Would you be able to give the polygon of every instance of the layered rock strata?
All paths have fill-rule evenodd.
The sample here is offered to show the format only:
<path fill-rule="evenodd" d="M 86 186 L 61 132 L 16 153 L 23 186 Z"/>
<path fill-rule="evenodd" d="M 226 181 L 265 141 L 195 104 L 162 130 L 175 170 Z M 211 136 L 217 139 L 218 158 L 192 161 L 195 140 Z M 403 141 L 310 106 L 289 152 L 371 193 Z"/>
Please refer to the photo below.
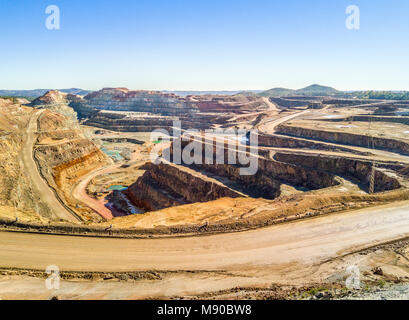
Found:
<path fill-rule="evenodd" d="M 154 91 L 132 91 L 125 88 L 104 88 L 104 89 L 90 93 L 82 99 L 78 99 L 71 101 L 70 105 L 76 110 L 81 117 L 88 117 L 97 110 L 103 110 L 124 111 L 153 113 L 161 115 L 178 115 L 197 112 L 197 108 L 195 104 L 183 98 L 171 93 L 165 93 Z"/>
<path fill-rule="evenodd" d="M 274 159 L 283 162 L 316 170 L 333 173 L 339 175 L 356 179 L 368 188 L 372 170 L 372 162 L 361 160 L 343 157 L 315 155 L 307 155 L 291 153 L 276 153 Z M 375 172 L 375 192 L 380 192 L 397 189 L 402 186 L 396 176 L 396 172 L 393 172 L 392 169 L 400 170 L 400 166 L 378 163 Z"/>
<path fill-rule="evenodd" d="M 146 170 L 143 176 L 130 186 L 125 192 L 129 199 L 138 207 L 142 208 L 147 211 L 151 211 L 183 204 L 198 202 L 204 202 L 217 199 L 223 197 L 239 197 L 241 194 L 213 180 L 203 177 L 198 174 L 176 166 L 164 163 L 157 165 L 148 162 L 142 169 Z"/>
<path fill-rule="evenodd" d="M 322 141 L 338 143 L 355 146 L 363 147 L 367 148 L 372 146 L 372 140 L 373 142 L 373 148 L 378 149 L 400 153 L 405 155 L 409 155 L 409 144 L 405 142 L 393 139 L 387 138 L 373 137 L 365 135 L 341 132 L 318 130 L 288 125 L 281 125 L 276 128 L 277 133 L 304 138 L 309 138 Z"/>
<path fill-rule="evenodd" d="M 340 146 L 329 145 L 323 143 L 306 140 L 299 138 L 277 135 L 259 134 L 258 139 L 258 146 L 281 148 L 297 148 L 314 149 L 331 151 L 340 152 L 346 152 L 365 155 L 366 153 L 361 152 Z"/>
<path fill-rule="evenodd" d="M 191 102 L 196 104 L 198 109 L 203 113 L 233 113 L 240 114 L 248 112 L 262 111 L 267 109 L 268 106 L 265 103 L 262 98 L 253 96 L 241 96 L 243 95 L 227 96 L 201 95 L 199 96 L 187 96 L 187 100 Z"/>
<path fill-rule="evenodd" d="M 46 110 L 38 119 L 38 135 L 37 144 L 34 151 L 34 157 L 39 167 L 41 175 L 45 178 L 47 182 L 57 193 L 59 197 L 64 204 L 80 214 L 83 219 L 94 221 L 98 220 L 98 216 L 90 210 L 80 210 L 81 204 L 76 201 L 72 196 L 72 189 L 82 176 L 96 169 L 109 163 L 108 157 L 92 142 L 88 139 L 84 137 L 81 131 L 70 129 L 71 120 L 62 115 L 54 113 Z"/>

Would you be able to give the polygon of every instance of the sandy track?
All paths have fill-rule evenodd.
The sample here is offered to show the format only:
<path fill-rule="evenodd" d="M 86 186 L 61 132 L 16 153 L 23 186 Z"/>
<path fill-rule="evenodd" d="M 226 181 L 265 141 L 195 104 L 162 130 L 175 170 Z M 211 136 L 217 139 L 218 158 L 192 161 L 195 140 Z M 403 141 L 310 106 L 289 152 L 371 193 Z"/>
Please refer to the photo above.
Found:
<path fill-rule="evenodd" d="M 105 174 L 117 170 L 121 164 L 116 164 L 106 167 L 102 168 L 96 171 L 94 171 L 81 178 L 81 180 L 75 187 L 72 194 L 78 200 L 82 202 L 99 214 L 102 217 L 107 220 L 111 220 L 114 216 L 111 210 L 105 206 L 103 200 L 98 200 L 89 196 L 86 191 L 86 188 L 91 180 L 95 177 L 99 175 Z"/>
<path fill-rule="evenodd" d="M 117 239 L 61 236 L 5 232 L 0 232 L 0 267 L 9 267 L 28 268 L 44 270 L 47 265 L 58 265 L 61 270 L 78 271 L 111 271 L 178 270 L 244 270 L 248 268 L 286 265 L 293 263 L 312 264 L 344 254 L 360 248 L 403 237 L 409 235 L 409 202 L 403 202 L 398 204 L 342 213 L 245 232 L 197 237 L 158 239 Z"/>
<path fill-rule="evenodd" d="M 310 112 L 310 110 L 304 110 L 306 111 L 297 112 L 283 117 L 277 118 L 278 117 L 269 118 L 265 119 L 258 127 L 261 132 L 265 132 L 270 134 L 275 132 L 275 127 L 276 127 L 281 124 L 288 121 L 306 114 Z"/>
<path fill-rule="evenodd" d="M 79 219 L 67 210 L 57 198 L 55 194 L 42 177 L 39 172 L 33 156 L 33 147 L 36 140 L 37 120 L 41 112 L 34 111 L 30 119 L 27 128 L 23 135 L 24 143 L 21 158 L 25 168 L 25 172 L 30 178 L 33 184 L 37 189 L 41 199 L 43 201 L 50 207 L 54 215 L 58 218 L 70 221 L 79 221 Z"/>
<path fill-rule="evenodd" d="M 271 102 L 268 97 L 264 97 L 262 98 L 264 102 L 268 105 L 270 111 L 274 111 L 279 112 L 280 110 L 277 106 L 277 105 Z"/>

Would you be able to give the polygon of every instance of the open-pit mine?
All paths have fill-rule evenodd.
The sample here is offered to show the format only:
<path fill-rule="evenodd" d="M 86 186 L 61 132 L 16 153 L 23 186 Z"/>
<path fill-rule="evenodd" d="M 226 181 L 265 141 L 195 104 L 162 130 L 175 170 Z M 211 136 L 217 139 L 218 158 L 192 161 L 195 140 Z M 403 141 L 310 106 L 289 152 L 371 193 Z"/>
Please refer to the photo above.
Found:
<path fill-rule="evenodd" d="M 377 100 L 320 95 L 269 96 L 265 94 L 203 95 L 180 96 L 173 93 L 154 91 L 134 91 L 124 88 L 105 88 L 82 96 L 51 90 L 31 101 L 21 98 L 0 98 L 0 299 L 72 299 L 203 298 L 225 299 L 306 298 L 312 296 L 334 298 L 354 295 L 355 289 L 344 289 L 350 265 L 359 267 L 362 286 L 371 290 L 382 284 L 398 284 L 409 287 L 409 179 L 409 101 Z M 45 271 L 49 265 L 58 266 L 62 282 L 58 289 L 49 290 L 43 284 L 48 275 Z M 252 161 L 257 169 L 250 174 L 242 174 Z M 177 145 L 184 151 L 184 157 L 176 153 Z M 239 161 L 243 158 L 251 160 L 247 165 Z"/>

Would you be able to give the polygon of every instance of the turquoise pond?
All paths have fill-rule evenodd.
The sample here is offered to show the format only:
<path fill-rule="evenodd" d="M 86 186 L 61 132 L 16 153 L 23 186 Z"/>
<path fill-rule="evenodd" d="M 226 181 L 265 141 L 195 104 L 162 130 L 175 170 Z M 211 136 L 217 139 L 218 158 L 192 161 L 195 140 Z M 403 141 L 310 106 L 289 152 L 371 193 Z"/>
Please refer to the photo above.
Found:
<path fill-rule="evenodd" d="M 115 191 L 120 191 L 127 190 L 128 188 L 121 185 L 113 185 L 109 187 L 108 190 Z"/>
<path fill-rule="evenodd" d="M 120 154 L 120 151 L 118 150 L 109 150 L 103 147 L 103 148 L 100 149 L 104 152 L 104 153 L 118 161 L 120 161 L 124 159 Z"/>

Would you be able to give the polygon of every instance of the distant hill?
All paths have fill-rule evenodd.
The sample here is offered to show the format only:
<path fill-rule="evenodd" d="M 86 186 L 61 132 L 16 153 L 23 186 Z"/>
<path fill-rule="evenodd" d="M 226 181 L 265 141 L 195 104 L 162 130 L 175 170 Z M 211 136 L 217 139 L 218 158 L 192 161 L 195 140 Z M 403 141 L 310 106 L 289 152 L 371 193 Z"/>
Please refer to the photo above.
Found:
<path fill-rule="evenodd" d="M 258 96 L 258 95 L 257 91 L 241 91 L 237 93 L 234 95 L 249 96 Z M 260 92 L 259 90 L 258 92 Z"/>
<path fill-rule="evenodd" d="M 29 98 L 32 100 L 41 96 L 42 96 L 52 89 L 35 89 L 33 90 L 0 90 L 0 96 L 19 97 Z M 58 89 L 58 91 L 65 93 L 74 94 L 83 96 L 87 94 L 92 91 L 77 88 L 71 88 L 69 89 Z"/>
<path fill-rule="evenodd" d="M 332 95 L 340 93 L 339 91 L 331 87 L 318 85 L 319 84 L 314 84 L 312 85 L 295 91 L 296 94 L 301 95 Z"/>
<path fill-rule="evenodd" d="M 216 91 L 175 91 L 165 90 L 161 92 L 170 92 L 181 96 L 194 95 L 238 95 L 271 97 L 275 97 L 295 95 L 318 96 L 322 96 L 341 95 L 341 92 L 331 87 L 315 84 L 301 89 L 296 90 L 278 87 L 264 91 L 260 90 L 228 91 L 224 90 Z M 23 90 L 0 90 L 0 96 L 26 98 L 30 100 L 33 100 L 44 95 L 49 91 L 53 90 L 57 90 L 64 93 L 84 96 L 93 91 L 78 88 L 71 88 L 67 89 L 45 89 Z"/>
<path fill-rule="evenodd" d="M 259 93 L 260 96 L 274 97 L 278 96 L 282 96 L 291 95 L 295 93 L 295 90 L 284 88 L 273 88 L 266 91 Z"/>
<path fill-rule="evenodd" d="M 263 92 L 259 93 L 260 96 L 274 97 L 283 96 L 295 95 L 324 96 L 333 95 L 341 93 L 341 92 L 331 87 L 319 85 L 318 84 L 314 84 L 307 87 L 300 89 L 296 90 L 285 88 L 273 88 Z"/>

